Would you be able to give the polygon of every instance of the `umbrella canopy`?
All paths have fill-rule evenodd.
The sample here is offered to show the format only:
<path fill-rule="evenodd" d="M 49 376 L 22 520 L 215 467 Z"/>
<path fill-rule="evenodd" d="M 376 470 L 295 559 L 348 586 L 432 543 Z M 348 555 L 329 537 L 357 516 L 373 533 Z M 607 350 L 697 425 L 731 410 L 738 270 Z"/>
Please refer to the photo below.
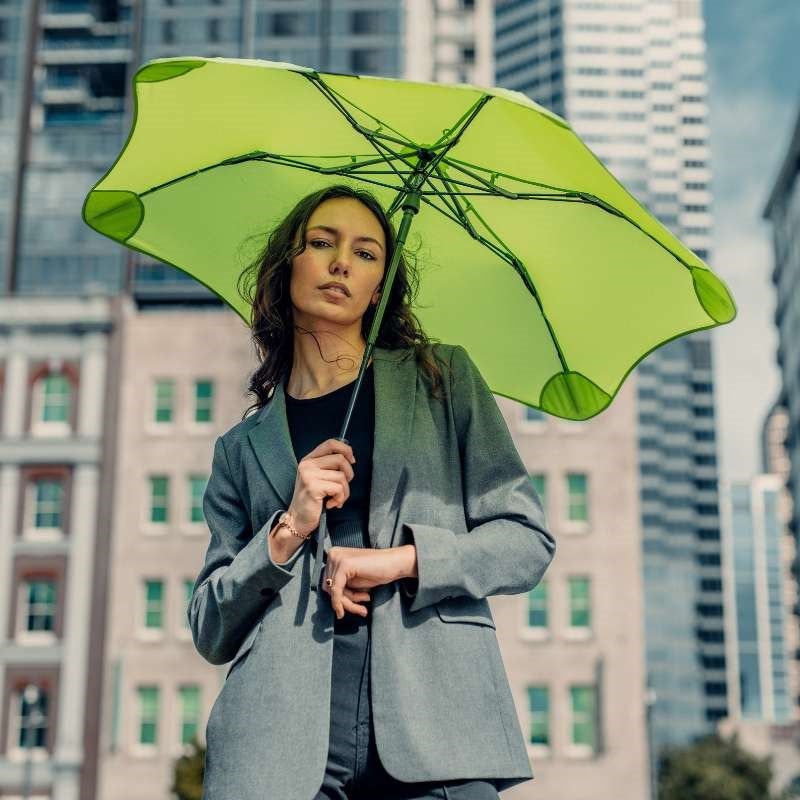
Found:
<path fill-rule="evenodd" d="M 652 350 L 676 337 L 733 320 L 736 310 L 728 289 L 703 261 L 643 207 L 605 167 L 563 119 L 517 91 L 319 72 L 303 66 L 259 60 L 193 57 L 156 59 L 143 65 L 134 76 L 135 116 L 128 140 L 113 166 L 89 192 L 82 211 L 85 222 L 103 235 L 178 268 L 206 285 L 249 323 L 249 309 L 237 291 L 236 280 L 269 233 L 302 196 L 336 182 L 370 190 L 391 216 L 397 217 L 409 179 L 427 158 L 429 166 L 419 187 L 419 209 L 408 232 L 407 246 L 417 254 L 421 279 L 414 312 L 430 337 L 465 346 L 493 392 L 567 419 L 587 419 L 606 408 L 633 367 Z"/>

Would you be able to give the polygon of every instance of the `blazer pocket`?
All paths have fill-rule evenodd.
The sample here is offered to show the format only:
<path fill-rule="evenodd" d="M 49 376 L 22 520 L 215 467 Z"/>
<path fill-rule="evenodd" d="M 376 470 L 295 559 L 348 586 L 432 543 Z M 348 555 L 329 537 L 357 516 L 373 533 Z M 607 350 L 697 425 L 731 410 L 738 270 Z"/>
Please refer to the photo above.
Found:
<path fill-rule="evenodd" d="M 484 625 L 496 629 L 489 605 L 485 598 L 478 599 L 465 596 L 454 596 L 442 599 L 435 605 L 440 618 L 445 622 L 464 622 Z"/>

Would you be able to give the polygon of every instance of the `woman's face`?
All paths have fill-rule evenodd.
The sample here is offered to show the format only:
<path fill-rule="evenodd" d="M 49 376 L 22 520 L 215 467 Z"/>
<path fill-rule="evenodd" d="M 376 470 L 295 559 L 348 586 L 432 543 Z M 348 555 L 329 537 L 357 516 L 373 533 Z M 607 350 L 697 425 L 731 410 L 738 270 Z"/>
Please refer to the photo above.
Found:
<path fill-rule="evenodd" d="M 322 321 L 345 327 L 353 326 L 360 330 L 362 317 L 371 302 L 377 303 L 381 295 L 377 289 L 383 277 L 385 266 L 385 239 L 382 226 L 370 210 L 358 200 L 346 197 L 329 199 L 316 206 L 308 221 L 304 251 L 294 257 L 290 286 L 290 294 L 294 309 L 295 323 L 317 331 Z M 346 286 L 345 295 L 319 288 L 332 280 Z"/>

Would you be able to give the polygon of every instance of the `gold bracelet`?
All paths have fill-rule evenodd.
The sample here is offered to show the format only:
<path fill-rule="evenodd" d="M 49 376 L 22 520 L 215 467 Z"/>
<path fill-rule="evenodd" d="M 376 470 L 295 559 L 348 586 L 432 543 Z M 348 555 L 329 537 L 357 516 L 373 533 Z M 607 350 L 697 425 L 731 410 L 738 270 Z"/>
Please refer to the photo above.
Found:
<path fill-rule="evenodd" d="M 304 536 L 298 533 L 291 520 L 291 514 L 286 510 L 280 517 L 276 528 L 276 532 L 282 526 L 287 528 L 292 535 L 303 540 L 307 540 L 311 537 L 313 530 Z"/>

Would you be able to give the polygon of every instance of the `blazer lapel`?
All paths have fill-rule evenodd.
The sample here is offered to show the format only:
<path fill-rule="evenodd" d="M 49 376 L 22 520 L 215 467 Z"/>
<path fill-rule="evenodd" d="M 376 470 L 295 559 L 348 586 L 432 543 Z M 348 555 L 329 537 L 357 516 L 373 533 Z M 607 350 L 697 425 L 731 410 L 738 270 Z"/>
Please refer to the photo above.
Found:
<path fill-rule="evenodd" d="M 375 426 L 372 459 L 372 476 L 368 525 L 370 542 L 373 547 L 389 547 L 391 532 L 387 524 L 387 515 L 406 460 L 411 431 L 417 380 L 417 368 L 411 347 L 392 349 L 374 347 L 372 352 L 375 395 Z M 298 465 L 292 445 L 286 413 L 284 381 L 277 384 L 269 401 L 257 414 L 257 422 L 248 430 L 248 439 L 270 485 L 287 509 L 292 499 Z M 330 547 L 329 537 L 325 539 L 325 553 Z"/>

